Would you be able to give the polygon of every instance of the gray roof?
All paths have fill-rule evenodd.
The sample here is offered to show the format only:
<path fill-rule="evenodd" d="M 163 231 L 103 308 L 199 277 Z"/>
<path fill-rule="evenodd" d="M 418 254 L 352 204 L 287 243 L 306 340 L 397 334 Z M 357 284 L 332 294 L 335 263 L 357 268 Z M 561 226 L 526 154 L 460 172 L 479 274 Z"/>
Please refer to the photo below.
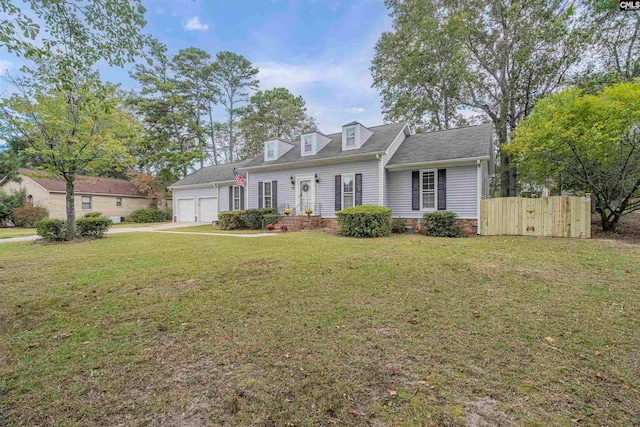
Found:
<path fill-rule="evenodd" d="M 389 166 L 407 164 L 416 164 L 487 156 L 491 156 L 493 127 L 490 122 L 485 124 L 441 131 L 437 131 L 412 135 L 406 138 L 387 165 Z"/>
<path fill-rule="evenodd" d="M 248 168 L 264 166 L 281 165 L 305 161 L 316 161 L 337 158 L 344 158 L 360 156 L 364 154 L 371 154 L 384 152 L 389 146 L 400 132 L 406 125 L 406 123 L 397 123 L 378 126 L 369 128 L 373 133 L 367 141 L 363 144 L 361 148 L 347 151 L 342 151 L 342 132 L 326 135 L 332 140 L 315 155 L 301 156 L 300 140 L 288 142 L 295 146 L 276 160 L 269 161 L 265 161 L 263 154 L 245 163 L 244 168 Z"/>
<path fill-rule="evenodd" d="M 189 175 L 177 182 L 171 185 L 171 187 L 176 187 L 223 182 L 234 181 L 233 169 L 236 168 L 240 171 L 241 167 L 247 163 L 247 159 L 243 161 L 205 167 Z"/>

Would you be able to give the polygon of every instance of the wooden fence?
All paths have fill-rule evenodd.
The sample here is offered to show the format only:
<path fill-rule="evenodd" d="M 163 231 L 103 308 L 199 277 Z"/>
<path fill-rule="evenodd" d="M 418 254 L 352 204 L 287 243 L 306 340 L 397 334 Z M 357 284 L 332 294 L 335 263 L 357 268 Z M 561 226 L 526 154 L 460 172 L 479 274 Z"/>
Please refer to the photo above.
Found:
<path fill-rule="evenodd" d="M 587 238 L 591 238 L 591 199 L 586 197 L 553 196 L 545 198 L 521 198 L 517 197 L 486 199 L 481 200 L 480 225 L 480 235 L 518 235 Z"/>

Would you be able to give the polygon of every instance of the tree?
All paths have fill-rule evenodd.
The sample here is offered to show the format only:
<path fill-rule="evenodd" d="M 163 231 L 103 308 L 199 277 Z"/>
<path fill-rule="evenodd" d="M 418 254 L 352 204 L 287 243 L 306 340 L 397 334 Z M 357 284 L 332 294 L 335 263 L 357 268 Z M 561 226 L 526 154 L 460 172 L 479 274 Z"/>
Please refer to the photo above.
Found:
<path fill-rule="evenodd" d="M 227 51 L 217 53 L 214 65 L 213 74 L 213 79 L 220 92 L 217 100 L 224 108 L 227 116 L 228 134 L 228 159 L 231 163 L 238 157 L 238 153 L 236 129 L 238 120 L 242 114 L 242 108 L 249 99 L 249 91 L 257 89 L 259 83 L 257 76 L 259 70 L 252 65 L 244 56 Z"/>
<path fill-rule="evenodd" d="M 384 98 L 387 93 L 400 95 L 395 99 L 387 94 L 386 102 L 391 106 L 400 104 L 400 111 L 412 111 L 401 106 L 403 102 L 411 107 L 411 98 L 436 86 L 439 81 L 436 74 L 424 69 L 455 70 L 448 79 L 458 79 L 460 85 L 446 86 L 431 97 L 435 102 L 424 103 L 424 111 L 433 115 L 440 115 L 450 108 L 444 108 L 444 99 L 456 99 L 457 105 L 480 111 L 489 116 L 495 127 L 499 148 L 509 143 L 509 135 L 532 110 L 536 100 L 557 89 L 563 82 L 568 69 L 578 60 L 582 38 L 572 22 L 572 8 L 563 0 L 498 0 L 472 0 L 465 2 L 427 0 L 426 7 L 423 0 L 386 0 L 394 21 L 395 52 L 391 53 L 384 36 L 377 46 L 374 62 L 374 79 Z M 516 192 L 517 173 L 507 153 L 500 153 L 502 195 L 514 196 Z M 393 59 L 405 54 L 416 67 L 400 70 L 405 64 Z M 453 53 L 448 59 L 446 52 L 446 43 L 453 45 Z M 418 115 L 422 109 L 416 109 Z"/>
<path fill-rule="evenodd" d="M 242 153 L 244 157 L 252 157 L 258 155 L 262 149 L 263 142 L 270 138 L 278 138 L 286 140 L 293 140 L 301 134 L 308 131 L 316 130 L 317 126 L 314 119 L 306 114 L 305 100 L 300 96 L 296 97 L 284 88 L 276 88 L 272 90 L 258 91 L 252 96 L 244 112 L 239 126 L 245 142 L 244 148 Z"/>
<path fill-rule="evenodd" d="M 131 138 L 135 138 L 139 132 L 136 122 L 119 108 L 114 85 L 101 86 L 93 79 L 73 82 L 72 90 L 62 90 L 52 86 L 21 86 L 22 91 L 0 102 L 0 121 L 12 134 L 19 135 L 27 141 L 28 146 L 26 150 L 28 154 L 37 154 L 43 161 L 39 168 L 63 179 L 66 184 L 67 237 L 74 238 L 76 233 L 74 194 L 76 175 L 81 171 L 90 172 L 108 167 L 119 171 L 134 163 L 127 149 Z"/>
<path fill-rule="evenodd" d="M 538 101 L 531 116 L 524 120 L 515 132 L 515 137 L 505 149 L 514 156 L 519 168 L 533 181 L 546 184 L 550 180 L 555 183 L 556 189 L 583 190 L 591 193 L 604 230 L 614 231 L 621 217 L 640 208 L 640 82 L 617 84 L 607 87 L 600 93 L 595 95 L 582 93 L 579 88 L 570 88 Z"/>
<path fill-rule="evenodd" d="M 19 169 L 21 167 L 20 160 L 15 156 L 11 153 L 0 153 L 0 187 L 4 184 L 11 181 L 17 182 L 21 182 L 21 179 Z"/>

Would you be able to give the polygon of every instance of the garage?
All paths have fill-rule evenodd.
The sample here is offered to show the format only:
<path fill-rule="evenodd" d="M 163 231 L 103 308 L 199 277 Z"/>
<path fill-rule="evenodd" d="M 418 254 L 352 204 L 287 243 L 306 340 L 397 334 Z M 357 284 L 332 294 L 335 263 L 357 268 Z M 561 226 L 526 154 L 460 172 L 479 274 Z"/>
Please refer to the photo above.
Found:
<path fill-rule="evenodd" d="M 179 222 L 195 222 L 195 213 L 194 198 L 184 198 L 177 200 L 177 205 L 178 209 L 177 216 Z"/>
<path fill-rule="evenodd" d="M 218 220 L 218 204 L 217 197 L 199 197 L 198 200 L 198 222 L 210 223 Z"/>

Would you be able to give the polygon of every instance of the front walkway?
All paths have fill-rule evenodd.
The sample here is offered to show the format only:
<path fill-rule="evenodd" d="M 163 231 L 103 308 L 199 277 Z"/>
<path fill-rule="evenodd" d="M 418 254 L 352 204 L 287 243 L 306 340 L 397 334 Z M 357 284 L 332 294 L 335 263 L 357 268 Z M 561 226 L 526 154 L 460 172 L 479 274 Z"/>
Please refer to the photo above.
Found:
<path fill-rule="evenodd" d="M 242 237 L 248 238 L 272 236 L 278 234 L 272 233 L 242 234 L 220 233 L 181 232 L 179 231 L 166 231 L 183 227 L 190 227 L 196 225 L 203 225 L 200 223 L 168 223 L 144 227 L 113 228 L 108 231 L 107 234 L 114 234 L 136 232 L 162 232 L 166 234 L 185 234 L 196 235 L 219 236 Z M 39 239 L 41 236 L 34 235 L 32 236 L 25 236 L 1 239 L 0 238 L 0 243 L 6 243 L 32 241 Z"/>

